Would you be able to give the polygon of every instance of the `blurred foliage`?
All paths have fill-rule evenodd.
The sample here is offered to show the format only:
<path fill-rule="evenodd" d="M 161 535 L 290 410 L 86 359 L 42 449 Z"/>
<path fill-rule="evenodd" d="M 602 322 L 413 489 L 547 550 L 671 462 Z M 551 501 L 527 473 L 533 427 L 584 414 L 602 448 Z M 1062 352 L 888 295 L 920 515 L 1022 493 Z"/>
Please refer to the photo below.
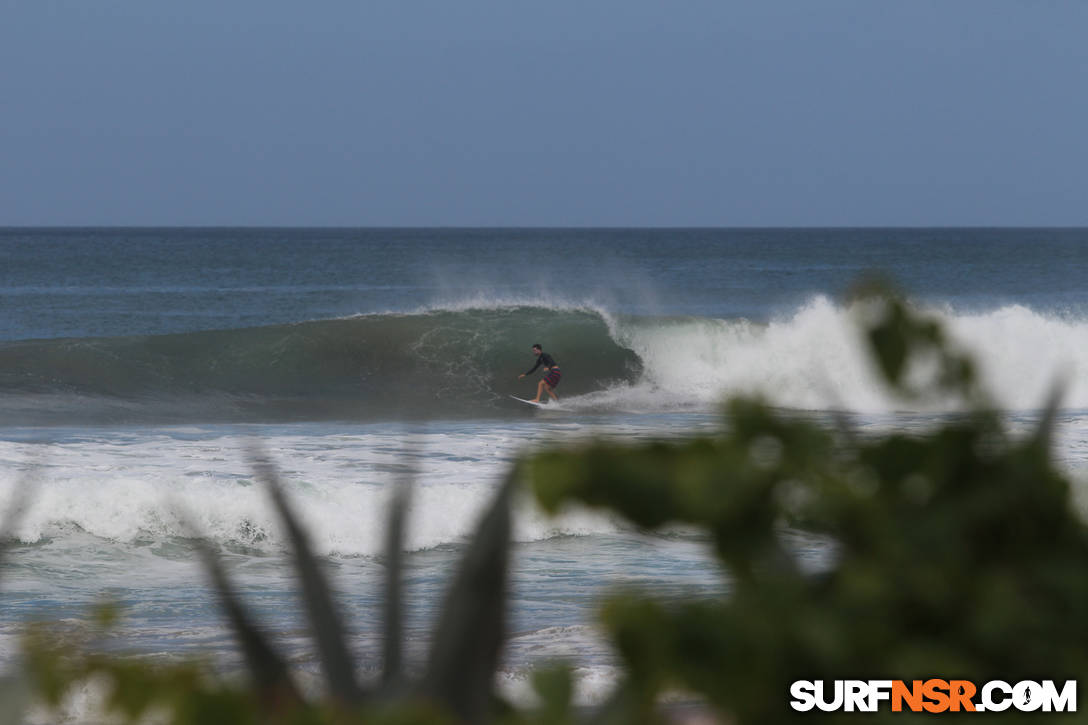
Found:
<path fill-rule="evenodd" d="M 213 549 L 199 548 L 247 663 L 249 686 L 225 681 L 205 661 L 157 666 L 95 646 L 110 629 L 110 610 L 83 635 L 58 635 L 41 626 L 27 635 L 27 662 L 42 700 L 55 707 L 79 683 L 103 682 L 108 709 L 123 722 L 216 723 L 496 723 L 548 725 L 582 722 L 651 724 L 669 716 L 658 705 L 663 692 L 680 690 L 706 699 L 725 722 L 778 723 L 814 716 L 789 710 L 789 685 L 793 680 L 966 678 L 971 680 L 1078 679 L 1088 671 L 1088 532 L 1071 507 L 1068 483 L 1051 463 L 1049 448 L 1057 394 L 1033 434 L 1019 440 L 1009 436 L 978 385 L 972 360 L 953 349 L 939 325 L 883 292 L 869 289 L 859 295 L 863 336 L 872 346 L 874 366 L 898 395 L 917 402 L 955 400 L 967 410 L 919 432 L 860 436 L 844 419 L 836 426 L 814 423 L 747 398 L 729 402 L 723 433 L 701 439 L 633 445 L 604 441 L 538 452 L 511 471 L 462 559 L 435 627 L 431 651 L 420 677 L 408 677 L 401 659 L 401 557 L 404 513 L 410 488 L 405 482 L 390 511 L 382 675 L 377 683 L 359 682 L 332 594 L 270 462 L 254 451 L 253 468 L 267 486 L 286 530 L 326 688 L 317 698 L 303 694 L 282 657 L 244 608 Z M 498 700 L 494 687 L 503 635 L 511 490 L 517 478 L 528 478 L 541 505 L 554 513 L 571 502 L 606 508 L 649 530 L 679 521 L 706 531 L 730 581 L 727 597 L 665 601 L 638 591 L 616 593 L 604 604 L 601 619 L 624 663 L 625 673 L 610 701 L 595 710 L 573 708 L 573 674 L 564 666 L 538 668 L 532 675 L 540 706 L 518 710 Z M 801 567 L 782 536 L 792 526 L 825 537 L 835 552 L 818 573 Z M 815 716 L 821 720 L 913 722 L 918 716 L 886 713 Z"/>
<path fill-rule="evenodd" d="M 793 680 L 962 678 L 975 680 L 1078 679 L 1088 672 L 1088 531 L 1071 506 L 1069 484 L 1051 463 L 1049 447 L 1057 395 L 1045 411 L 1038 429 L 1021 441 L 1008 436 L 977 385 L 972 361 L 951 350 L 939 325 L 894 298 L 869 293 L 860 300 L 865 338 L 871 343 L 876 364 L 893 390 L 904 398 L 954 396 L 968 409 L 916 434 L 858 435 L 846 424 L 820 427 L 747 398 L 729 402 L 723 435 L 689 442 L 624 445 L 606 442 L 540 452 L 528 467 L 538 501 L 552 513 L 571 501 L 611 509 L 647 529 L 679 521 L 707 530 L 731 580 L 731 592 L 720 601 L 661 602 L 646 594 L 628 592 L 611 598 L 603 609 L 603 620 L 627 667 L 630 721 L 646 719 L 657 694 L 671 687 L 701 694 L 738 723 L 776 723 L 817 716 L 789 709 L 789 685 Z M 826 535 L 836 552 L 822 573 L 805 572 L 783 543 L 782 529 L 793 526 Z M 824 720 L 909 722 L 916 716 L 889 712 L 822 716 Z M 1017 712 L 1007 717 L 1026 722 L 1032 716 Z M 1054 713 L 1036 716 L 1053 722 Z"/>
<path fill-rule="evenodd" d="M 411 679 L 401 665 L 401 559 L 403 523 L 411 482 L 401 480 L 391 508 L 386 566 L 388 571 L 382 672 L 379 684 L 360 682 L 349 650 L 350 632 L 342 622 L 324 573 L 288 501 L 276 468 L 257 450 L 250 451 L 256 476 L 265 483 L 288 537 L 299 590 L 323 673 L 324 692 L 308 698 L 296 683 L 288 665 L 259 625 L 251 619 L 211 546 L 198 540 L 198 549 L 247 664 L 248 685 L 220 676 L 211 662 L 199 660 L 168 664 L 119 652 L 113 639 L 117 610 L 103 606 L 86 627 L 60 632 L 54 623 L 32 626 L 24 642 L 26 667 L 44 704 L 58 714 L 67 696 L 84 688 L 98 689 L 105 711 L 119 722 L 140 723 L 151 721 L 184 725 L 279 723 L 292 725 L 366 723 L 382 725 L 445 724 L 485 722 L 542 723 L 535 710 L 520 714 L 499 700 L 495 692 L 495 677 L 504 630 L 507 560 L 510 537 L 510 497 L 514 473 L 500 487 L 453 577 L 432 636 L 431 650 L 421 676 Z M 560 712 L 568 704 L 547 696 L 540 712 Z M 565 698 L 570 693 L 556 688 L 553 678 L 544 685 Z"/>

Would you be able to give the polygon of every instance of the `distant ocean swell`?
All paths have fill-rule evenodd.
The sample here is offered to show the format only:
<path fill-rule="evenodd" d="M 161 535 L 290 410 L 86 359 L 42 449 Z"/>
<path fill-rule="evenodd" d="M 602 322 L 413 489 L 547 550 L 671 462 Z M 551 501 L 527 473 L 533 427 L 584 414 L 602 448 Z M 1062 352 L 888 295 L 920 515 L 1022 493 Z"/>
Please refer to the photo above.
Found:
<path fill-rule="evenodd" d="M 541 341 L 565 371 L 560 391 L 572 409 L 590 412 L 645 412 L 708 409 L 728 395 L 759 393 L 778 406 L 812 410 L 839 409 L 875 412 L 909 408 L 914 404 L 889 397 L 871 369 L 858 334 L 855 311 L 818 296 L 789 315 L 767 323 L 697 317 L 615 317 L 601 309 L 510 305 L 375 315 L 249 329 L 138 337 L 40 340 L 0 343 L 0 425 L 39 425 L 69 423 L 360 420 L 496 417 L 526 413 L 506 396 L 533 394 L 535 381 L 516 378 L 534 362 L 528 346 Z M 997 403 L 1012 409 L 1038 408 L 1054 381 L 1066 382 L 1065 406 L 1088 408 L 1088 320 L 1042 313 L 1016 304 L 972 315 L 936 309 L 956 340 L 979 357 L 985 380 Z"/>

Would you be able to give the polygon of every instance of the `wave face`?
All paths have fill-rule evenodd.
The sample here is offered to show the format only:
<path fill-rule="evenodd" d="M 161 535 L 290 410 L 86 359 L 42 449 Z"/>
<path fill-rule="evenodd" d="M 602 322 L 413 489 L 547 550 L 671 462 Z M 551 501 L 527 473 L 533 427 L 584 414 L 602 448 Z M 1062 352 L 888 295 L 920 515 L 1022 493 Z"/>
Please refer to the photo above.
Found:
<path fill-rule="evenodd" d="M 612 339 L 603 314 L 589 309 L 559 310 L 514 306 L 491 309 L 440 310 L 410 314 L 384 314 L 247 329 L 150 336 L 26 341 L 0 344 L 0 394 L 4 402 L 6 423 L 27 425 L 57 423 L 104 422 L 349 419 L 354 420 L 482 416 L 509 407 L 507 395 L 535 393 L 535 380 L 516 379 L 535 362 L 529 346 L 539 340 L 561 365 L 568 360 L 575 372 L 564 376 L 561 392 L 574 396 L 636 379 L 640 370 L 637 357 Z"/>
<path fill-rule="evenodd" d="M 527 412 L 506 397 L 533 395 L 536 378 L 517 380 L 534 362 L 528 346 L 539 340 L 565 370 L 560 392 L 566 408 L 592 413 L 709 410 L 727 396 L 757 394 L 782 407 L 813 410 L 838 409 L 877 412 L 907 409 L 953 410 L 953 402 L 931 401 L 925 405 L 893 398 L 875 373 L 858 330 L 858 311 L 817 296 L 788 316 L 769 323 L 702 317 L 613 317 L 599 308 L 515 304 L 444 309 L 406 314 L 381 314 L 280 326 L 155 336 L 28 341 L 0 344 L 0 423 L 12 425 L 103 423 L 352 420 L 503 417 Z M 1056 380 L 1066 381 L 1065 407 L 1088 408 L 1088 322 L 1015 305 L 968 315 L 948 309 L 929 309 L 942 320 L 956 342 L 976 355 L 994 402 L 1012 410 L 1038 408 Z"/>

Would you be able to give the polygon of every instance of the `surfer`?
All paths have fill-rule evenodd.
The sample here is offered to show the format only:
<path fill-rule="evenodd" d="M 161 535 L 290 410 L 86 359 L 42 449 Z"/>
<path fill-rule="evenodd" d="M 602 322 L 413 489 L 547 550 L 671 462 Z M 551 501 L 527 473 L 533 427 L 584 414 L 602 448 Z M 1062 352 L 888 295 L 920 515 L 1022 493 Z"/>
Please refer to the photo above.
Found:
<path fill-rule="evenodd" d="M 539 382 L 536 398 L 529 402 L 539 403 L 543 392 L 547 392 L 552 399 L 558 402 L 554 389 L 561 380 L 561 373 L 559 367 L 551 356 L 543 351 L 541 346 L 538 342 L 532 346 L 533 353 L 538 357 L 534 366 L 527 372 L 519 375 L 519 379 L 526 377 L 543 365 L 546 374 Z"/>

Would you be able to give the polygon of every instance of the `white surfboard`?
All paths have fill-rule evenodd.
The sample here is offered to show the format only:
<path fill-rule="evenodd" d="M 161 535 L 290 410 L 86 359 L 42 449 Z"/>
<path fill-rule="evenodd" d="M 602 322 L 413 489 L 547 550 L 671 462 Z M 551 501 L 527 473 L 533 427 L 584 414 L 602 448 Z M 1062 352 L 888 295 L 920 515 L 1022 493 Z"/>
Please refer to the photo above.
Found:
<path fill-rule="evenodd" d="M 520 398 L 516 396 L 510 395 L 511 398 L 539 409 L 561 410 L 562 409 L 559 403 L 553 402 L 549 403 L 537 402 L 530 400 Z"/>

